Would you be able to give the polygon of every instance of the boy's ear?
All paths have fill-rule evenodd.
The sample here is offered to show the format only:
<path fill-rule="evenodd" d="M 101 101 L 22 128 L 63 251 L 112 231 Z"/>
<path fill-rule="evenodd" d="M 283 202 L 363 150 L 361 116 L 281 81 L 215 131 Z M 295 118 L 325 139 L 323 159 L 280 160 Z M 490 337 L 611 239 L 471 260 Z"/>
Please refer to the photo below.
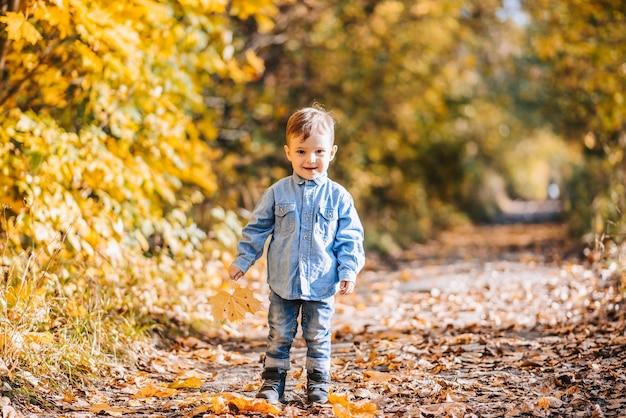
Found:
<path fill-rule="evenodd" d="M 331 149 L 330 156 L 329 160 L 331 161 L 333 160 L 338 149 L 338 147 L 337 145 L 333 145 L 333 147 Z"/>
<path fill-rule="evenodd" d="M 284 149 L 286 156 L 289 161 L 291 161 L 291 159 L 289 153 L 289 149 L 288 145 L 284 145 Z"/>

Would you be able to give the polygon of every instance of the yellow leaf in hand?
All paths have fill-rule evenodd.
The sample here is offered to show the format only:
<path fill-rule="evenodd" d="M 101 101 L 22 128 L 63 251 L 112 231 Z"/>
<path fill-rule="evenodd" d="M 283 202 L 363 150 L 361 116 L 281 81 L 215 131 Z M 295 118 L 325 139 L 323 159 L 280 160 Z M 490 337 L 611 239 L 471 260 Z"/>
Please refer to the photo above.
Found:
<path fill-rule="evenodd" d="M 242 287 L 237 287 L 232 293 L 222 290 L 210 299 L 209 302 L 212 307 L 212 313 L 215 320 L 220 321 L 228 320 L 232 322 L 239 322 L 245 318 L 246 313 L 254 313 L 260 310 L 261 306 L 261 302 L 255 297 L 252 290 Z"/>

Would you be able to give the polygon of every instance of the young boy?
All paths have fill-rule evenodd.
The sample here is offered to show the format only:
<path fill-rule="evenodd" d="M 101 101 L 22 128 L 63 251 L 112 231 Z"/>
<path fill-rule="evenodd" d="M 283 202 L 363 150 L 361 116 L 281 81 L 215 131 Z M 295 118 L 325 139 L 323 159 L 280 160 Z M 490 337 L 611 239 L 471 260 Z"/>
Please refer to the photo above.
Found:
<path fill-rule="evenodd" d="M 271 235 L 267 258 L 270 307 L 268 315 L 269 333 L 261 387 L 256 397 L 275 403 L 284 400 L 285 379 L 290 366 L 290 349 L 298 328 L 298 318 L 301 314 L 302 335 L 306 342 L 307 396 L 309 402 L 327 403 L 329 393 L 331 358 L 331 319 L 334 312 L 334 295 L 338 292 L 345 295 L 353 292 L 357 275 L 364 265 L 363 229 L 351 196 L 344 188 L 327 177 L 327 170 L 337 151 L 334 141 L 334 120 L 324 109 L 316 106 L 301 109 L 291 116 L 287 125 L 285 153 L 293 168 L 293 174 L 280 180 L 267 189 L 255 208 L 239 242 L 237 255 L 229 270 L 230 277 L 236 281 L 243 276 L 262 254 L 266 240 Z"/>

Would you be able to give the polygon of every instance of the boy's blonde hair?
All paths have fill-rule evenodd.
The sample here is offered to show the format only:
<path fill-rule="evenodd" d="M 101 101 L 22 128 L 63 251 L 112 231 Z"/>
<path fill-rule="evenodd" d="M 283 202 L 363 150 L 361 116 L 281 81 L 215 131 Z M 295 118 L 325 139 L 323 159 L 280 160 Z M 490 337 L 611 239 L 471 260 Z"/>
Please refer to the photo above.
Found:
<path fill-rule="evenodd" d="M 287 146 L 292 139 L 299 137 L 303 143 L 311 134 L 311 132 L 318 131 L 329 134 L 334 144 L 334 129 L 335 121 L 328 111 L 327 111 L 320 105 L 315 103 L 310 107 L 306 107 L 299 110 L 292 114 L 287 123 L 286 138 Z"/>

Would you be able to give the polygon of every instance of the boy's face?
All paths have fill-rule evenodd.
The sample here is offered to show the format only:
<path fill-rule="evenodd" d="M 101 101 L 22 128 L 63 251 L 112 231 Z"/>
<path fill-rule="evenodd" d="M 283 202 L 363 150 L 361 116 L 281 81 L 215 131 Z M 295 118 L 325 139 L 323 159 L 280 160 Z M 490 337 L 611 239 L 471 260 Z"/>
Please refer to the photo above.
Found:
<path fill-rule="evenodd" d="M 312 180 L 321 176 L 326 173 L 330 163 L 333 159 L 337 150 L 337 146 L 333 144 L 333 137 L 328 133 L 318 131 L 311 132 L 309 137 L 303 142 L 300 137 L 293 137 L 288 139 L 288 145 L 284 146 L 287 158 L 291 163 L 296 174 L 305 179 Z"/>

